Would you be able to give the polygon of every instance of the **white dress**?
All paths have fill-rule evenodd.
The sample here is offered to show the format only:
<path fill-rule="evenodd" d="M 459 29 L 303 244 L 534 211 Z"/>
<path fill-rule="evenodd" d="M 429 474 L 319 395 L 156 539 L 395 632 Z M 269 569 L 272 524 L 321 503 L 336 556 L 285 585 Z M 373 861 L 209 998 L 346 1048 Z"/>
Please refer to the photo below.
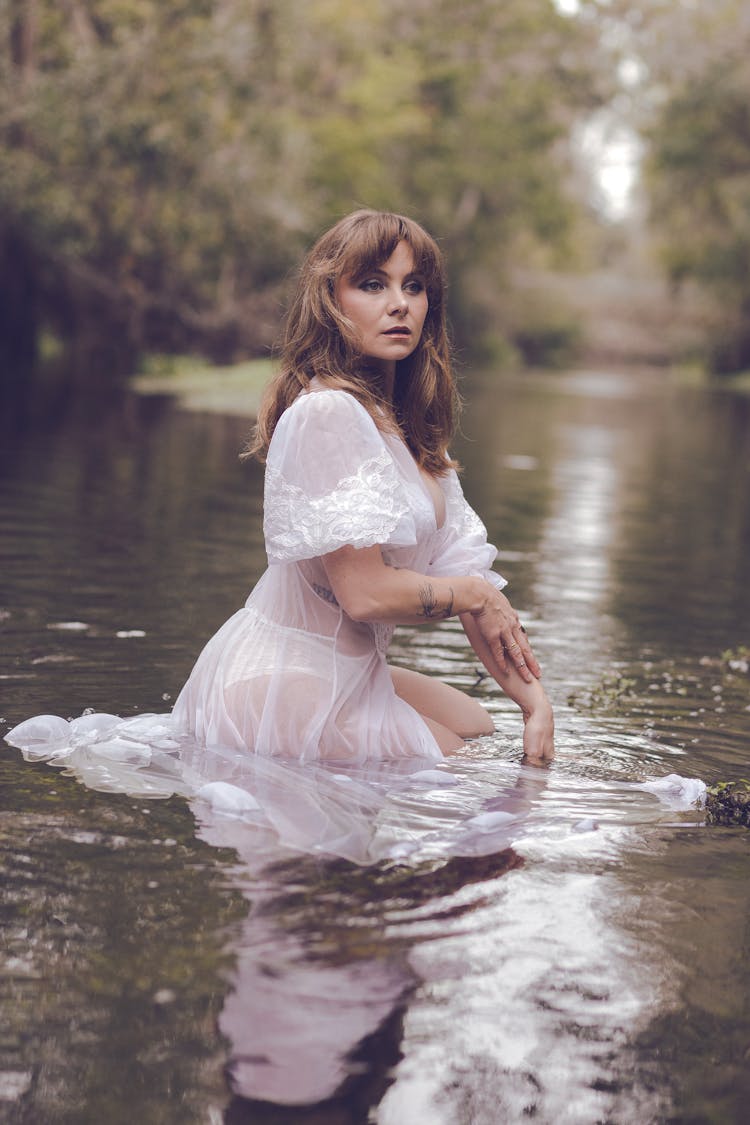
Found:
<path fill-rule="evenodd" d="M 342 390 L 316 389 L 300 395 L 279 420 L 268 451 L 264 500 L 264 530 L 269 566 L 240 611 L 233 615 L 206 645 L 174 706 L 174 720 L 204 745 L 226 747 L 299 762 L 334 761 L 354 765 L 415 756 L 435 760 L 443 755 L 419 713 L 396 695 L 385 658 L 393 626 L 353 622 L 336 603 L 320 557 L 345 545 L 362 548 L 380 544 L 385 563 L 432 576 L 479 574 L 501 589 L 506 581 L 490 569 L 496 556 L 482 523 L 465 500 L 455 471 L 439 479 L 445 498 L 445 521 L 438 528 L 434 504 L 411 452 L 397 436 L 381 432 L 356 398 Z"/>
<path fill-rule="evenodd" d="M 379 544 L 386 562 L 432 576 L 481 575 L 500 589 L 506 581 L 490 569 L 496 556 L 482 523 L 466 502 L 454 471 L 438 479 L 445 499 L 445 518 L 439 528 L 433 499 L 409 450 L 397 436 L 381 433 L 365 409 L 344 390 L 314 389 L 300 396 L 280 418 L 269 449 L 265 485 L 265 534 L 269 566 L 246 601 L 205 646 L 171 713 L 128 717 L 88 712 L 71 720 L 44 714 L 25 720 L 5 736 L 29 761 L 49 761 L 95 789 L 155 798 L 177 793 L 189 799 L 204 839 L 236 849 L 247 862 L 261 863 L 285 849 L 337 855 L 361 864 L 387 856 L 485 853 L 507 845 L 507 813 L 472 818 L 482 793 L 469 778 L 465 787 L 443 763 L 441 751 L 422 717 L 395 693 L 386 658 L 392 626 L 354 622 L 338 607 L 320 557 L 346 544 L 361 548 Z M 446 785 L 450 785 L 452 815 L 447 817 Z"/>

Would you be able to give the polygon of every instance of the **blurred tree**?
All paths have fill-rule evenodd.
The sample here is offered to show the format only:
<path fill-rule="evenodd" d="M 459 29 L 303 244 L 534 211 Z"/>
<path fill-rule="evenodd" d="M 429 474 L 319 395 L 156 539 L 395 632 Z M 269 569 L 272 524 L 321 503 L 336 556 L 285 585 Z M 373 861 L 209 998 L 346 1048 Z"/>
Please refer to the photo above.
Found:
<path fill-rule="evenodd" d="M 0 279 L 4 295 L 0 320 L 5 368 L 25 366 L 41 325 L 50 327 L 77 352 L 82 379 L 129 370 L 143 348 L 202 350 L 220 360 L 260 351 L 273 337 L 285 277 L 307 243 L 326 225 L 359 204 L 396 208 L 419 217 L 443 240 L 450 257 L 454 321 L 469 340 L 486 333 L 506 267 L 530 240 L 560 249 L 572 214 L 566 194 L 567 136 L 572 120 L 598 98 L 602 80 L 593 19 L 561 17 L 551 0 L 469 0 L 459 8 L 446 0 L 381 1 L 365 5 L 333 0 L 13 0 L 0 11 Z"/>
<path fill-rule="evenodd" d="M 692 277 L 716 294 L 724 309 L 723 325 L 709 345 L 709 364 L 717 373 L 750 369 L 750 75 L 747 62 L 750 39 L 722 59 L 711 63 L 698 79 L 671 97 L 652 133 L 651 174 L 654 218 L 664 232 L 664 259 L 670 275 L 677 283 Z"/>
<path fill-rule="evenodd" d="M 642 61 L 637 113 L 648 147 L 646 174 L 652 225 L 668 275 L 676 284 L 693 279 L 715 296 L 719 313 L 714 337 L 708 343 L 708 364 L 717 373 L 750 368 L 750 72 L 747 61 L 750 50 L 750 10 L 743 0 L 681 0 L 677 4 L 659 0 L 639 0 L 614 7 L 612 13 L 630 33 L 623 39 Z"/>
<path fill-rule="evenodd" d="M 243 162 L 224 175 L 222 165 L 230 159 L 235 124 L 212 24 L 212 5 L 199 0 L 162 4 L 154 0 L 107 0 L 61 5 L 25 0 L 10 31 L 10 40 L 33 41 L 31 51 L 15 57 L 2 73 L 5 156 L 0 173 L 0 201 L 5 229 L 24 239 L 36 264 L 42 312 L 55 331 L 100 367 L 123 371 L 132 367 L 138 347 L 156 344 L 166 348 L 200 343 L 219 354 L 233 351 L 241 334 L 234 294 L 244 285 L 249 290 L 277 259 L 277 247 L 270 247 L 262 202 L 246 208 L 241 197 L 259 195 L 255 169 L 263 169 L 263 151 L 245 137 Z M 35 25 L 34 37 L 18 30 L 32 8 Z"/>

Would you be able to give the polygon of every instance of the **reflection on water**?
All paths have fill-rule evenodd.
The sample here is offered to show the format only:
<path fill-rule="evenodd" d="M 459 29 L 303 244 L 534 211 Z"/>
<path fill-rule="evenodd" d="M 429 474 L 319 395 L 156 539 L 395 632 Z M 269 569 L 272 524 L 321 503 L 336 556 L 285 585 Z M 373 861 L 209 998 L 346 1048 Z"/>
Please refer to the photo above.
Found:
<path fill-rule="evenodd" d="M 521 767 L 519 720 L 480 674 L 455 625 L 398 631 L 393 660 L 434 671 L 485 699 L 498 731 L 449 764 L 454 785 L 402 784 L 374 808 L 373 838 L 389 858 L 365 867 L 337 858 L 307 856 L 196 804 L 198 824 L 184 803 L 94 793 L 46 766 L 30 766 L 10 749 L 2 754 L 3 953 L 0 984 L 5 1030 L 0 1048 L 0 1114 L 15 1122 L 311 1121 L 493 1125 L 530 1116 L 545 1122 L 739 1121 L 750 1090 L 746 1061 L 750 992 L 745 971 L 749 852 L 746 833 L 703 827 L 699 811 L 679 811 L 638 784 L 671 773 L 712 780 L 746 775 L 750 711 L 749 675 L 722 660 L 722 651 L 750 643 L 750 599 L 745 562 L 750 541 L 750 401 L 732 395 L 674 388 L 663 377 L 582 373 L 550 378 L 476 382 L 460 450 L 467 493 L 486 518 L 558 710 L 559 754 L 549 770 Z M 264 564 L 260 531 L 261 473 L 235 462 L 248 425 L 243 420 L 178 413 L 167 401 L 126 399 L 104 417 L 59 419 L 53 428 L 11 436 L 0 450 L 0 515 L 7 555 L 2 574 L 1 732 L 32 713 L 79 714 L 85 707 L 126 715 L 166 709 L 205 639 L 241 602 Z"/>

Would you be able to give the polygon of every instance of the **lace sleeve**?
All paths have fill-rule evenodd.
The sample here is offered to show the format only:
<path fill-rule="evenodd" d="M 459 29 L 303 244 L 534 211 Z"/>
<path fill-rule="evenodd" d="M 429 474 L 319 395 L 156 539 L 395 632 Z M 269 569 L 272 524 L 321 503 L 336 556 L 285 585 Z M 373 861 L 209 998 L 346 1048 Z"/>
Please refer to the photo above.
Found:
<path fill-rule="evenodd" d="M 379 544 L 407 547 L 416 541 L 416 531 L 406 493 L 392 458 L 373 421 L 361 405 L 346 392 L 330 390 L 301 395 L 280 419 L 269 450 L 264 489 L 264 530 L 268 559 L 273 564 L 318 557 L 346 545 L 362 548 Z"/>
<path fill-rule="evenodd" d="M 442 479 L 446 500 L 446 518 L 443 536 L 438 542 L 430 564 L 430 572 L 436 576 L 463 575 L 479 575 L 500 589 L 507 585 L 507 580 L 491 568 L 497 556 L 497 549 L 487 541 L 487 531 L 480 518 L 466 501 L 457 474 L 452 470 Z"/>

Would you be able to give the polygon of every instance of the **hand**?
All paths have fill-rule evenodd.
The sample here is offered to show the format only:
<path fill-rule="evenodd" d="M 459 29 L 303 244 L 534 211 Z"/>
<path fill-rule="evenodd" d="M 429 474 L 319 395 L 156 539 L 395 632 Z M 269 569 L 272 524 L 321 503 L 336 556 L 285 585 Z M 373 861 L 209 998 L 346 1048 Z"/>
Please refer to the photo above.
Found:
<path fill-rule="evenodd" d="M 501 672 L 507 674 L 513 666 L 526 683 L 531 683 L 534 677 L 541 678 L 541 669 L 533 653 L 518 615 L 505 595 L 488 584 L 488 596 L 481 609 L 473 613 L 482 637 L 488 646 Z"/>

